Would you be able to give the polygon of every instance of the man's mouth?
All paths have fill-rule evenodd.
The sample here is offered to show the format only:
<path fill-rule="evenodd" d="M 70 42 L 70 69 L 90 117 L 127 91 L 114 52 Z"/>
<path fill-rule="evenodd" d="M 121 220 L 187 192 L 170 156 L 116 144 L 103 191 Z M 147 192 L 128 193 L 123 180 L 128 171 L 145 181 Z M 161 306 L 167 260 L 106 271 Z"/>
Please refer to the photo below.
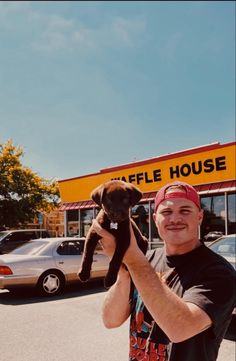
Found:
<path fill-rule="evenodd" d="M 185 229 L 185 225 L 180 225 L 182 226 L 167 226 L 166 229 L 170 231 L 180 231 L 184 229 Z"/>

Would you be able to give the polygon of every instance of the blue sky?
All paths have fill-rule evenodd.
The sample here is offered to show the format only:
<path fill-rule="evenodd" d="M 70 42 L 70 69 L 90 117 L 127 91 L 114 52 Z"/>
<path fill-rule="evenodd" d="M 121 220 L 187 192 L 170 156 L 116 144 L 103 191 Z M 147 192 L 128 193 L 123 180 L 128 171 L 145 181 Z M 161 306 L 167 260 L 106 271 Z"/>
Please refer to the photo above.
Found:
<path fill-rule="evenodd" d="M 11 2 L 0 1 L 0 144 L 11 138 L 15 145 L 23 146 L 25 154 L 21 162 L 44 178 L 64 179 L 96 172 L 103 168 L 132 162 L 215 142 L 226 143 L 234 140 L 235 124 L 235 1 L 205 1 L 201 2 L 181 1 L 103 1 L 53 1 Z"/>

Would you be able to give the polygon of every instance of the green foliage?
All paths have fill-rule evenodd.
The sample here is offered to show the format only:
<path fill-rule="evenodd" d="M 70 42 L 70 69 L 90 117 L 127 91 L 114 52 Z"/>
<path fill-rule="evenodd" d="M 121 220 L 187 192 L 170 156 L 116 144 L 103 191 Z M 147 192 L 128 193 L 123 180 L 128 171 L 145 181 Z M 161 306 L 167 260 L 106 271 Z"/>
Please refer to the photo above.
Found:
<path fill-rule="evenodd" d="M 33 221 L 38 212 L 48 212 L 55 208 L 59 201 L 59 191 L 57 182 L 51 182 L 40 177 L 29 168 L 22 165 L 20 158 L 24 155 L 22 147 L 15 147 L 11 139 L 4 144 L 0 144 L 0 227 L 14 227 L 28 223 Z"/>

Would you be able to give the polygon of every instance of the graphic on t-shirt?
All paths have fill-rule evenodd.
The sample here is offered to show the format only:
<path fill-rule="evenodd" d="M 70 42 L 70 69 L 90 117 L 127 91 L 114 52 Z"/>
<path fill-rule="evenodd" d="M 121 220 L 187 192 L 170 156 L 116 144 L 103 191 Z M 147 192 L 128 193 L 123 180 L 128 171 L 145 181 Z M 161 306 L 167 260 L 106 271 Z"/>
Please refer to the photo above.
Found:
<path fill-rule="evenodd" d="M 151 315 L 147 311 L 136 289 L 134 292 L 134 300 L 135 308 L 132 313 L 130 327 L 130 361 L 168 361 L 167 354 L 167 345 L 169 341 L 152 319 Z M 155 338 L 152 339 L 154 329 L 155 327 L 155 334 L 158 329 L 160 330 L 159 334 L 160 342 L 156 342 Z"/>

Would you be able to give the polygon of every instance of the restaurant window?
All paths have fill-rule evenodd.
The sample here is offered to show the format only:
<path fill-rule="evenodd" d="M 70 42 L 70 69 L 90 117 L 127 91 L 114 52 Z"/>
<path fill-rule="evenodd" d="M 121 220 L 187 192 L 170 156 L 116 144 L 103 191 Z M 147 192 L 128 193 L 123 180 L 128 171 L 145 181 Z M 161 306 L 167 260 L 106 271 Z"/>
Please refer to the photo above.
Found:
<path fill-rule="evenodd" d="M 228 206 L 228 212 L 227 210 L 228 218 L 227 217 L 228 224 L 228 234 L 232 234 L 236 233 L 236 194 L 234 193 L 230 194 L 228 194 L 228 198 L 227 202 Z"/>
<path fill-rule="evenodd" d="M 81 228 L 81 237 L 86 237 L 87 234 L 90 227 L 91 227 L 93 218 L 94 218 L 94 214 L 93 209 L 82 209 L 80 210 Z"/>
<path fill-rule="evenodd" d="M 145 237 L 149 238 L 149 204 L 147 203 L 143 204 L 139 204 L 133 207 L 132 210 L 132 217 L 135 222 L 139 228 L 141 232 Z"/>
<path fill-rule="evenodd" d="M 161 241 L 159 233 L 153 218 L 154 210 L 155 206 L 153 201 L 151 204 L 151 243 L 150 248 L 152 249 L 157 247 L 161 245 L 160 244 Z"/>
<path fill-rule="evenodd" d="M 79 214 L 77 209 L 75 210 L 68 210 L 67 213 L 67 233 L 69 236 L 73 236 L 79 234 Z"/>
<path fill-rule="evenodd" d="M 201 238 L 202 238 L 210 232 L 215 232 L 213 231 L 221 232 L 225 235 L 225 219 L 226 215 L 225 204 L 225 197 L 224 195 L 220 195 L 218 196 L 214 196 L 202 197 L 201 200 L 201 204 L 202 208 L 204 211 L 204 215 L 202 224 L 201 229 Z"/>

